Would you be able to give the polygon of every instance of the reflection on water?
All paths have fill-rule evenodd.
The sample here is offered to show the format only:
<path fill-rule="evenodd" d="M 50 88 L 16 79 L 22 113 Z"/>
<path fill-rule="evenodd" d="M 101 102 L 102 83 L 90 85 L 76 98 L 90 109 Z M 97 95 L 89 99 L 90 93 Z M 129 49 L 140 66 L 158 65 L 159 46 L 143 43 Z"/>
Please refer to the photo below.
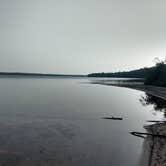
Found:
<path fill-rule="evenodd" d="M 138 162 L 138 166 L 166 166 L 166 124 L 165 122 L 161 123 L 161 117 L 157 121 L 153 116 L 151 120 L 146 119 L 145 121 L 150 122 L 156 122 L 156 121 L 160 122 L 152 125 L 147 125 L 143 128 L 147 131 L 145 132 L 139 132 L 139 130 L 134 131 L 136 132 L 131 132 L 132 136 L 133 135 L 138 137 L 134 139 L 140 139 L 144 138 L 142 152 L 140 161 Z M 152 112 L 156 111 L 154 112 L 156 113 L 152 115 L 158 115 L 158 113 L 163 113 L 165 118 L 166 118 L 166 101 L 162 99 L 146 93 L 144 93 L 139 100 L 141 104 L 145 107 L 145 111 L 150 110 L 147 108 L 151 108 Z M 109 80 L 105 79 L 107 80 L 96 80 L 91 83 L 93 83 L 105 85 L 114 85 L 112 84 L 118 85 L 122 84 L 122 88 L 125 84 L 130 84 L 134 85 L 135 84 L 139 84 L 139 80 Z M 141 79 L 140 82 L 141 84 Z"/>
<path fill-rule="evenodd" d="M 166 117 L 166 101 L 162 99 L 146 93 L 146 94 L 145 96 L 141 96 L 140 102 L 141 102 L 143 106 L 146 106 L 153 105 L 153 107 L 155 111 L 159 111 L 163 112 L 165 117 Z"/>
<path fill-rule="evenodd" d="M 93 84 L 111 85 L 123 85 L 127 84 L 128 86 L 128 84 L 137 85 L 142 85 L 143 83 L 143 79 L 135 78 L 101 78 L 103 79 L 99 78 L 94 78 L 89 81 Z"/>

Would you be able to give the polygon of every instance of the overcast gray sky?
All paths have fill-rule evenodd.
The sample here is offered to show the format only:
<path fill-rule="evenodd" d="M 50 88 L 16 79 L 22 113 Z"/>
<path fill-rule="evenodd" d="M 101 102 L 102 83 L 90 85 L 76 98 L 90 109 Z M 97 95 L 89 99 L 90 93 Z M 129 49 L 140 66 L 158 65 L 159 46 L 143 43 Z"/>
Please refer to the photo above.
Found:
<path fill-rule="evenodd" d="M 81 74 L 86 74 L 90 72 L 96 72 L 100 71 L 109 72 L 123 70 L 128 70 L 153 65 L 152 60 L 156 57 L 164 57 L 166 54 L 166 0 L 0 0 L 0 71 L 38 72 L 50 73 Z"/>

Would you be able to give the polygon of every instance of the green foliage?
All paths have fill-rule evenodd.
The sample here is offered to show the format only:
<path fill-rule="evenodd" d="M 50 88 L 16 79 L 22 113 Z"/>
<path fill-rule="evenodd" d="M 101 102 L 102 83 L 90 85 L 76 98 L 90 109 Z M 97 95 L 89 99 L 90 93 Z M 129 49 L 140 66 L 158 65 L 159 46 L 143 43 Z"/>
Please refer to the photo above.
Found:
<path fill-rule="evenodd" d="M 145 78 L 145 85 L 149 85 L 162 86 L 166 87 L 166 65 L 165 61 L 160 61 L 158 60 L 155 66 L 156 67 L 151 68 L 147 73 L 146 77 Z"/>

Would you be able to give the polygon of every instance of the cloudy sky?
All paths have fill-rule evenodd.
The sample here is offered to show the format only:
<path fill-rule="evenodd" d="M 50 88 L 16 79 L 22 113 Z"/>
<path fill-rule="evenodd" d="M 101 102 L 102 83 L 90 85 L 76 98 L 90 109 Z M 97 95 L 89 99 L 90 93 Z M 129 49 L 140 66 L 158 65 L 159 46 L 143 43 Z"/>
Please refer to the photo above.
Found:
<path fill-rule="evenodd" d="M 50 73 L 81 74 L 86 74 L 90 72 L 96 72 L 101 71 L 108 72 L 134 69 L 146 66 L 152 66 L 152 62 L 155 57 L 164 57 L 166 54 L 166 0 L 0 0 L 0 71 L 38 72 Z"/>

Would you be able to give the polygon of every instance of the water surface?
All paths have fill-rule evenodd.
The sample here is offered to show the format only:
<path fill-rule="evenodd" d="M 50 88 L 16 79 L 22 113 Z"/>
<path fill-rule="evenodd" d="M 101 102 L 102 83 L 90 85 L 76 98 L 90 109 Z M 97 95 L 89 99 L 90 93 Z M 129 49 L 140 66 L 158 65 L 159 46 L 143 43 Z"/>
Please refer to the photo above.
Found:
<path fill-rule="evenodd" d="M 135 166 L 139 161 L 142 151 L 142 146 L 143 140 L 129 134 L 130 131 L 144 131 L 143 126 L 149 124 L 145 120 L 158 120 L 163 119 L 163 113 L 154 109 L 154 102 L 145 106 L 140 100 L 147 96 L 144 92 L 118 87 L 90 84 L 88 78 L 81 79 L 63 78 L 21 78 L 0 78 L 0 164 L 9 166 L 13 165 L 22 166 L 56 166 L 106 166 Z M 102 119 L 105 116 L 112 116 L 123 117 L 123 121 L 114 121 Z"/>

